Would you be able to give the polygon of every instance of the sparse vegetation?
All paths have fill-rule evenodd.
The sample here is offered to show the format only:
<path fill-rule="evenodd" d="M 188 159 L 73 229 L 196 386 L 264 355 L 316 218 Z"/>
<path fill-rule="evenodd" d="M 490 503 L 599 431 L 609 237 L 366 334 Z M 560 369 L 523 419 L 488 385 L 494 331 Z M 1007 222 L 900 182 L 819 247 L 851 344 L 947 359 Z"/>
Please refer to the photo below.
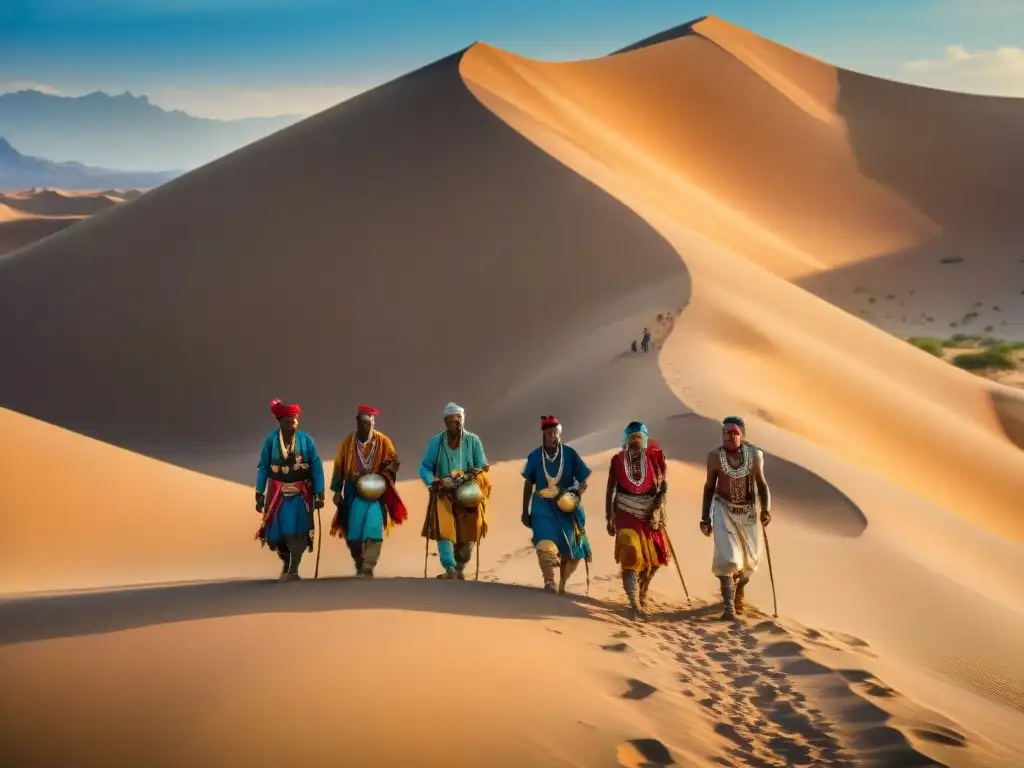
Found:
<path fill-rule="evenodd" d="M 928 337 L 912 337 L 907 339 L 909 343 L 918 348 L 941 359 L 945 358 L 944 347 L 944 342 L 936 338 Z"/>
<path fill-rule="evenodd" d="M 1024 370 L 1024 341 L 1010 341 L 990 336 L 961 333 L 957 333 L 945 339 L 933 337 L 909 337 L 907 342 L 925 352 L 948 362 L 964 370 L 1010 383 L 1006 378 L 1007 372 Z"/>
<path fill-rule="evenodd" d="M 1017 360 L 1013 357 L 1009 348 L 1002 346 L 995 346 L 978 352 L 965 353 L 954 356 L 951 362 L 956 366 L 968 371 L 1003 370 L 1016 370 L 1019 364 Z"/>

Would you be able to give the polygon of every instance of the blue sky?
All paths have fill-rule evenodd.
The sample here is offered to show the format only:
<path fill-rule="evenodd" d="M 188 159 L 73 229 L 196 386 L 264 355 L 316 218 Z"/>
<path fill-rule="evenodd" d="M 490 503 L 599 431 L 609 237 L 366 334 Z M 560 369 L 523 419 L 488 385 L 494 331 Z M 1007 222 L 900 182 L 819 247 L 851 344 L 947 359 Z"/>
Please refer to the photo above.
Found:
<path fill-rule="evenodd" d="M 147 94 L 159 105 L 223 119 L 256 114 L 311 113 L 480 39 L 530 57 L 563 60 L 597 56 L 668 27 L 710 12 L 782 43 L 849 68 L 895 79 L 969 91 L 1024 96 L 1024 0 L 577 0 L 147 0 L 0 0 L 0 92 L 30 87 L 73 96 L 94 90 Z"/>

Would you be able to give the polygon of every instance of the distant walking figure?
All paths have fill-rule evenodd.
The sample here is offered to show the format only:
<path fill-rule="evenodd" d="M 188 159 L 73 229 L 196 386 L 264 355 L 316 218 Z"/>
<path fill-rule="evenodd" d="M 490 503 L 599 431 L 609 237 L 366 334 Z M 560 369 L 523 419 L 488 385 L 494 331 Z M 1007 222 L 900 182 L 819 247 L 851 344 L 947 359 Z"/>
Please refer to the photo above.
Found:
<path fill-rule="evenodd" d="M 631 341 L 631 351 L 634 353 L 638 352 L 638 344 L 636 340 Z"/>
<path fill-rule="evenodd" d="M 645 326 L 642 337 L 641 342 L 642 351 L 646 353 L 649 351 L 651 340 L 651 335 L 649 329 Z"/>

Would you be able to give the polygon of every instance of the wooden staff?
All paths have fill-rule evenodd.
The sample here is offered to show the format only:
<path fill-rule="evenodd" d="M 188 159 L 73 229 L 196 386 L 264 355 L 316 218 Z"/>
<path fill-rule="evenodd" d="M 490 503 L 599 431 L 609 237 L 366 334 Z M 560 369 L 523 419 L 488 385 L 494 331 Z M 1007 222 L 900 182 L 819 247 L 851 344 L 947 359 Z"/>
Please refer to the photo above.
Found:
<path fill-rule="evenodd" d="M 765 547 L 769 569 L 769 573 L 773 596 L 773 618 L 778 618 L 776 590 L 773 573 L 769 542 L 766 530 L 766 527 L 762 521 L 762 530 L 764 538 Z"/>
<path fill-rule="evenodd" d="M 317 547 L 315 565 L 314 579 L 318 578 L 322 537 L 322 521 L 320 508 L 316 507 L 316 499 L 314 493 L 313 505 L 316 511 L 317 525 Z"/>
<path fill-rule="evenodd" d="M 424 570 L 423 573 L 424 578 L 428 578 L 429 546 L 433 529 L 432 520 L 433 514 L 436 510 L 436 499 L 434 495 L 434 491 L 430 491 L 430 495 L 428 499 L 428 505 L 426 525 L 425 548 Z"/>
<path fill-rule="evenodd" d="M 666 526 L 663 526 L 662 529 L 677 571 L 683 587 L 689 606 L 692 607 L 692 602 L 682 572 L 678 556 L 677 556 Z"/>

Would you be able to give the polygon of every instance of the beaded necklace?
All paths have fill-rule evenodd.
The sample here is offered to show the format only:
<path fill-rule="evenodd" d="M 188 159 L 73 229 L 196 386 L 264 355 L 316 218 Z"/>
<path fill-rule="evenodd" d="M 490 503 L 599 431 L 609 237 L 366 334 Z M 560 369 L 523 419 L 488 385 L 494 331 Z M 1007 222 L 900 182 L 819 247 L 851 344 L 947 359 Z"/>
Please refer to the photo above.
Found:
<path fill-rule="evenodd" d="M 628 482 L 636 489 L 642 487 L 646 479 L 646 474 L 647 464 L 646 457 L 642 450 L 639 456 L 637 462 L 639 466 L 638 471 L 638 476 L 634 475 L 633 468 L 634 462 L 630 455 L 628 448 L 623 448 L 621 453 L 625 476 Z"/>
<path fill-rule="evenodd" d="M 375 432 L 365 442 L 361 442 L 356 437 L 356 451 L 355 451 L 358 468 L 361 473 L 368 473 L 372 467 L 378 445 Z M 369 446 L 369 452 L 364 458 L 363 451 L 366 446 Z"/>
<path fill-rule="evenodd" d="M 752 452 L 749 446 L 745 443 L 740 446 L 741 459 L 740 466 L 736 468 L 732 467 L 728 459 L 728 454 L 724 447 L 719 448 L 718 454 L 722 471 L 730 478 L 737 479 L 744 477 L 750 472 L 750 460 Z"/>
<path fill-rule="evenodd" d="M 549 487 L 557 487 L 562 477 L 564 466 L 564 457 L 560 443 L 556 448 L 553 456 L 548 458 L 546 449 L 542 447 L 542 468 L 544 475 Z M 551 461 L 553 465 L 557 460 L 558 464 L 557 474 L 553 477 L 547 470 L 547 461 Z"/>

